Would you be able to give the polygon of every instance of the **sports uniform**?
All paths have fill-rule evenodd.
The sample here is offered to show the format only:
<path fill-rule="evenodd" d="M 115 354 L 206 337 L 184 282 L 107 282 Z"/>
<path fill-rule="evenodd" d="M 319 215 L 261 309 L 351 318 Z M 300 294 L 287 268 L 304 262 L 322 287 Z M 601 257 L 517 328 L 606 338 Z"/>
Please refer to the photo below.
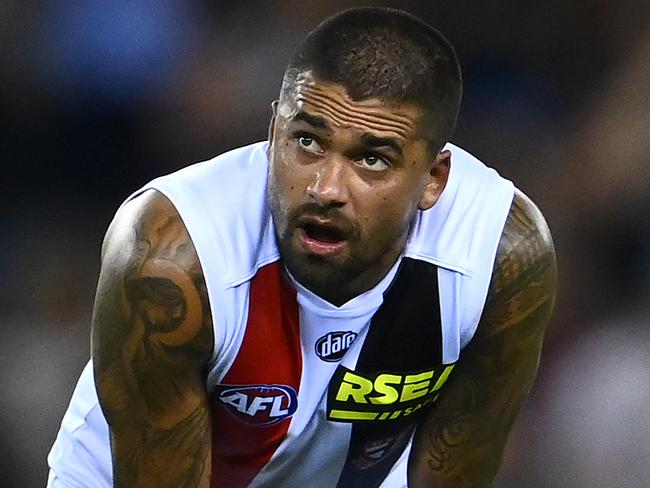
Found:
<path fill-rule="evenodd" d="M 153 188 L 167 196 L 177 209 L 194 244 L 204 274 L 214 325 L 215 344 L 206 385 L 210 400 L 213 426 L 212 486 L 304 487 L 405 486 L 409 443 L 418 418 L 435 402 L 461 353 L 474 334 L 485 303 L 497 246 L 514 194 L 514 186 L 459 147 L 447 145 L 452 154 L 450 175 L 445 189 L 435 207 L 417 214 L 403 254 L 377 286 L 337 308 L 304 288 L 282 267 L 266 198 L 267 142 L 247 146 L 154 180 L 131 197 Z M 49 457 L 51 486 L 111 486 L 111 460 L 107 426 L 98 404 L 90 362 L 83 372 Z"/>

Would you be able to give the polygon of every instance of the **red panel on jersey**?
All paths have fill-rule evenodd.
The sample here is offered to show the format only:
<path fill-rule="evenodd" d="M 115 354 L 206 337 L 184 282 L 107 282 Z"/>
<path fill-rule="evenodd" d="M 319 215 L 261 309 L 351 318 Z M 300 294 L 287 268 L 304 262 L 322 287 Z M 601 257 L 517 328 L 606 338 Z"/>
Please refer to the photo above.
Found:
<path fill-rule="evenodd" d="M 296 293 L 283 276 L 280 263 L 276 262 L 261 268 L 251 281 L 249 313 L 247 327 L 241 348 L 233 364 L 211 397 L 213 432 L 212 488 L 235 488 L 247 486 L 259 471 L 270 459 L 286 435 L 291 417 L 297 406 L 296 394 L 300 384 L 302 361 Z"/>

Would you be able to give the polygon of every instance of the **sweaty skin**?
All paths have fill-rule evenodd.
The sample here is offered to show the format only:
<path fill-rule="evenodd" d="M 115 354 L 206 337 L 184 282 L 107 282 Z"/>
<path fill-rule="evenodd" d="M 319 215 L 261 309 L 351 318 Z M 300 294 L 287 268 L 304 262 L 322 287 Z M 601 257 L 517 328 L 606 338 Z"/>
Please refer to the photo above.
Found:
<path fill-rule="evenodd" d="M 333 303 L 339 305 L 376 285 L 396 261 L 403 249 L 416 211 L 429 209 L 437 200 L 445 186 L 449 170 L 449 150 L 431 154 L 428 141 L 420 130 L 421 110 L 407 104 L 388 105 L 380 99 L 352 100 L 343 86 L 321 81 L 306 71 L 289 86 L 285 85 L 281 99 L 274 107 L 274 114 L 269 132 L 270 145 L 269 202 L 284 263 L 292 274 L 306 287 Z M 340 245 L 320 246 L 316 236 L 305 236 L 309 222 L 339 229 Z"/>
<path fill-rule="evenodd" d="M 193 245 L 179 215 L 167 198 L 150 190 L 122 207 L 108 231 L 102 254 L 102 264 L 93 317 L 92 350 L 95 380 L 101 406 L 109 425 L 116 487 L 208 488 L 211 474 L 211 426 L 206 387 L 206 368 L 213 349 L 213 326 L 203 274 Z M 420 115 L 415 108 L 403 105 L 390 107 L 378 100 L 353 101 L 340 86 L 319 82 L 308 74 L 278 106 L 271 124 L 269 196 L 284 261 L 294 276 L 333 303 L 342 303 L 375 285 L 401 254 L 414 212 L 433 206 L 446 184 L 451 154 L 446 150 L 432 156 L 418 130 Z M 544 330 L 552 309 L 556 284 L 555 257 L 550 234 L 540 211 L 520 192 L 516 193 L 499 245 L 485 310 L 474 339 L 463 352 L 443 395 L 417 427 L 408 466 L 409 487 L 466 488 L 489 487 L 498 470 L 507 436 L 536 373 Z"/>

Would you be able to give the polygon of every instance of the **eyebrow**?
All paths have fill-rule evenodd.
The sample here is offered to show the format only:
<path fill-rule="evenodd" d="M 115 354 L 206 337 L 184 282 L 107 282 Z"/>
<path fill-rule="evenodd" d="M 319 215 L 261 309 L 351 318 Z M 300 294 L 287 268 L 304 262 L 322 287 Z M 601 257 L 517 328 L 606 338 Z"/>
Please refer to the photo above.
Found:
<path fill-rule="evenodd" d="M 295 114 L 295 116 L 291 119 L 295 122 L 299 121 L 303 121 L 311 125 L 316 128 L 327 129 L 330 127 L 326 119 L 320 116 L 307 113 L 302 110 Z"/>
<path fill-rule="evenodd" d="M 403 151 L 402 146 L 396 139 L 388 137 L 382 137 L 366 132 L 361 135 L 361 140 L 365 145 L 374 148 L 387 147 L 391 149 L 400 156 L 403 156 Z M 328 130 L 330 127 L 328 121 L 323 117 L 318 115 L 310 114 L 301 110 L 292 117 L 293 122 L 303 121 L 316 128 Z"/>
<path fill-rule="evenodd" d="M 362 141 L 367 145 L 371 147 L 386 147 L 390 148 L 398 154 L 403 155 L 402 146 L 397 140 L 389 137 L 381 137 L 368 133 L 364 133 L 361 137 Z"/>

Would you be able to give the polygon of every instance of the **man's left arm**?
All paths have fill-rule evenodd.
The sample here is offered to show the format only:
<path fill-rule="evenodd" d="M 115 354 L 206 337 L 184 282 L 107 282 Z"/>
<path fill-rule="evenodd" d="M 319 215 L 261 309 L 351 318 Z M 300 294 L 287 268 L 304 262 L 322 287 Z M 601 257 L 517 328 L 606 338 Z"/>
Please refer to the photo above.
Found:
<path fill-rule="evenodd" d="M 462 488 L 481 488 L 490 486 L 500 466 L 507 437 L 522 403 L 534 380 L 538 366 L 544 331 L 552 310 L 556 287 L 555 255 L 549 230 L 540 212 L 526 196 L 517 191 L 500 241 L 485 309 L 475 336 L 462 353 L 461 358 L 437 404 L 417 428 L 409 461 L 408 472 L 409 487 Z"/>

